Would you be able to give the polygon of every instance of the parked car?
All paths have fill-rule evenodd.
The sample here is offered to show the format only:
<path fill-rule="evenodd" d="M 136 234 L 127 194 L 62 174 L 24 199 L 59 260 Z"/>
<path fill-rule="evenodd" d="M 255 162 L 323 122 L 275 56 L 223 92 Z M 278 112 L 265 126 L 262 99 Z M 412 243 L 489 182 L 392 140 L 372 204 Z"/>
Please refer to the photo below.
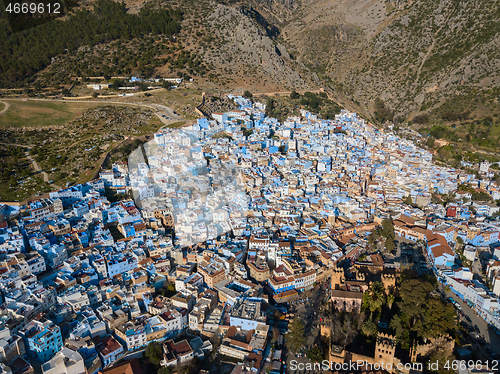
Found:
<path fill-rule="evenodd" d="M 476 332 L 472 332 L 470 335 L 475 339 L 477 340 L 480 339 L 480 335 Z"/>

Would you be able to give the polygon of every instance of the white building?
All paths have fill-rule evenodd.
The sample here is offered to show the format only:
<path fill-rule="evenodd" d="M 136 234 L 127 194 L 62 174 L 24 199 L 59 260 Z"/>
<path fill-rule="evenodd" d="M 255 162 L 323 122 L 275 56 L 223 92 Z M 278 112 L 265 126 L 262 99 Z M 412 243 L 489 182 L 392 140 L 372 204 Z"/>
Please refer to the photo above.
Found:
<path fill-rule="evenodd" d="M 116 275 L 120 274 L 136 269 L 138 265 L 137 257 L 132 255 L 128 256 L 116 256 L 111 259 L 107 262 L 108 273 L 108 277 L 112 278 Z"/>
<path fill-rule="evenodd" d="M 117 327 L 115 330 L 116 335 L 123 341 L 125 342 L 127 350 L 134 350 L 145 346 L 147 341 L 146 336 L 146 330 L 144 324 L 140 322 L 136 321 L 129 321 L 123 325 Z"/>
<path fill-rule="evenodd" d="M 46 269 L 45 261 L 43 257 L 38 254 L 37 254 L 26 260 L 26 262 L 29 268 L 30 273 L 33 274 L 38 274 L 44 272 Z"/>
<path fill-rule="evenodd" d="M 42 370 L 43 374 L 86 374 L 87 372 L 82 356 L 77 352 L 65 347 L 50 360 L 42 365 Z"/>
<path fill-rule="evenodd" d="M 266 319 L 266 315 L 261 309 L 261 300 L 253 300 L 245 298 L 239 298 L 236 302 L 231 311 L 230 320 L 230 326 L 235 326 L 240 328 L 244 330 L 249 330 L 256 329 L 259 324 L 265 323 Z"/>

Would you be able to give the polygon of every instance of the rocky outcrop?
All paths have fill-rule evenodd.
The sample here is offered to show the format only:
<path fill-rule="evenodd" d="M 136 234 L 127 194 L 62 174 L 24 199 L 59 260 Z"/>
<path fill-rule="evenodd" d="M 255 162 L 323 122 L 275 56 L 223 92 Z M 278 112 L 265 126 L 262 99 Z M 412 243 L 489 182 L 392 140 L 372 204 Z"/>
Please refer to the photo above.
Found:
<path fill-rule="evenodd" d="M 299 2 L 290 0 L 253 0 L 253 7 L 277 24 L 288 51 L 322 77 L 325 85 L 331 87 L 336 94 L 358 104 L 359 108 L 373 114 L 375 99 L 380 98 L 401 118 L 411 117 L 421 112 L 421 107 L 430 112 L 459 97 L 466 103 L 471 102 L 479 91 L 487 101 L 494 100 L 500 87 L 500 0 L 435 0 L 371 0 L 312 0 Z"/>
<path fill-rule="evenodd" d="M 216 4 L 206 20 L 209 29 L 216 41 L 215 46 L 203 51 L 205 61 L 217 67 L 223 67 L 227 74 L 238 74 L 257 75 L 264 79 L 280 83 L 283 87 L 301 89 L 310 88 L 319 82 L 307 73 L 305 68 L 301 63 L 293 61 L 285 46 L 274 39 L 278 30 L 257 16 L 255 10 L 251 11 L 247 8 L 222 4 Z"/>

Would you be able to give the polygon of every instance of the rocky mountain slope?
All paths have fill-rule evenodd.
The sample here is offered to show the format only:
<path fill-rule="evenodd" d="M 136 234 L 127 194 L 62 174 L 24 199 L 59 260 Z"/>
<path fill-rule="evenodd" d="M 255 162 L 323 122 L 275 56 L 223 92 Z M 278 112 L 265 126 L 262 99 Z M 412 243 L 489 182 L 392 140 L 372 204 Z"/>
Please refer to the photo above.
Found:
<path fill-rule="evenodd" d="M 192 53 L 202 57 L 204 62 L 211 67 L 211 79 L 218 77 L 221 82 L 230 82 L 245 86 L 259 85 L 289 89 L 311 89 L 318 88 L 322 83 L 300 62 L 294 61 L 285 47 L 278 38 L 279 30 L 252 7 L 242 3 L 211 0 L 183 1 L 169 0 L 166 4 L 183 9 L 185 19 L 180 38 L 182 42 Z"/>
<path fill-rule="evenodd" d="M 381 99 L 387 107 L 394 111 L 397 118 L 405 119 L 428 113 L 432 118 L 441 119 L 450 111 L 465 112 L 479 116 L 499 112 L 498 101 L 500 82 L 500 1 L 496 0 L 312 0 L 253 0 L 253 6 L 266 18 L 275 23 L 280 31 L 280 38 L 291 54 L 317 74 L 341 96 L 355 102 L 363 112 L 374 113 L 376 99 Z"/>
<path fill-rule="evenodd" d="M 145 0 L 125 1 L 129 13 L 137 13 L 143 6 L 181 10 L 180 32 L 174 37 L 166 38 L 159 35 L 145 34 L 138 38 L 124 41 L 113 35 L 103 37 L 112 41 L 93 45 L 90 52 L 85 45 L 77 46 L 76 52 L 52 56 L 52 64 L 38 76 L 46 77 L 46 82 L 55 85 L 54 78 L 65 77 L 67 85 L 72 77 L 83 75 L 150 75 L 187 74 L 211 82 L 217 87 L 247 88 L 256 90 L 324 88 L 343 105 L 378 119 L 411 120 L 424 125 L 433 121 L 451 121 L 496 116 L 500 111 L 498 100 L 500 91 L 500 0 Z M 26 78 L 22 84 L 34 84 Z M 91 2 L 85 5 L 91 9 Z"/>

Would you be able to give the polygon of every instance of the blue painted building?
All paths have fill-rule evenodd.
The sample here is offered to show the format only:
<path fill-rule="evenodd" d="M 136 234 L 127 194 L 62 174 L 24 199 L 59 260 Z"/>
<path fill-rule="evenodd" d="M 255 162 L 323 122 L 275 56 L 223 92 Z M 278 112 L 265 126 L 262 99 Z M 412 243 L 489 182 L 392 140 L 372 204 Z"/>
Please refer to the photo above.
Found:
<path fill-rule="evenodd" d="M 23 338 L 29 358 L 35 359 L 41 362 L 46 362 L 54 357 L 63 347 L 63 343 L 60 328 L 51 321 L 47 321 L 43 323 L 35 320 L 33 320 L 25 328 L 20 331 L 20 333 Z"/>

